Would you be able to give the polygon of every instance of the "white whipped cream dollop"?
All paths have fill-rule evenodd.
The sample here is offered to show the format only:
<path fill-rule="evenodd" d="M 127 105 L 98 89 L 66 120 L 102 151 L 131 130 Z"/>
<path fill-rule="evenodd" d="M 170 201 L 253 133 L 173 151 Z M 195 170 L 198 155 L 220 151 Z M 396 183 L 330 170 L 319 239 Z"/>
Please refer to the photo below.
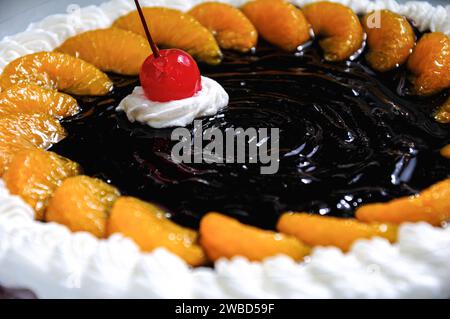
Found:
<path fill-rule="evenodd" d="M 149 100 L 146 96 L 142 87 L 136 87 L 132 94 L 124 98 L 118 106 L 117 111 L 124 111 L 131 123 L 136 121 L 154 128 L 161 128 L 181 126 L 185 126 L 191 124 L 196 118 L 215 115 L 229 103 L 229 96 L 220 84 L 210 78 L 202 77 L 202 89 L 192 97 L 180 100 L 176 100 L 167 102 L 158 102 Z"/>

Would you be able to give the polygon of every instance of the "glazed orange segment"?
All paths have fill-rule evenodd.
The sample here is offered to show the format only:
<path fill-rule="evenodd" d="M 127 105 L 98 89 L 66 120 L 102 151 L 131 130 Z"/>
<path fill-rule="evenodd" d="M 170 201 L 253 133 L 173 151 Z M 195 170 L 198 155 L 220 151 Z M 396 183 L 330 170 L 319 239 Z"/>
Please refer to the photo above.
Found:
<path fill-rule="evenodd" d="M 450 144 L 442 148 L 440 152 L 442 156 L 450 159 Z"/>
<path fill-rule="evenodd" d="M 147 57 L 151 54 L 151 50 L 147 40 L 140 35 L 133 32 L 117 28 L 109 28 L 107 29 L 102 29 L 85 32 L 68 39 L 56 50 L 84 60 L 94 65 L 103 71 L 126 75 L 135 75 L 139 74 L 141 66 Z"/>
<path fill-rule="evenodd" d="M 83 231 L 88 232 L 99 238 L 104 238 L 106 234 L 106 224 L 112 206 L 114 202 L 120 195 L 119 190 L 100 180 L 86 176 L 80 175 L 65 179 L 59 188 L 57 188 L 49 202 L 45 217 L 48 222 L 56 222 L 64 225 L 74 232 Z"/>
<path fill-rule="evenodd" d="M 69 95 L 55 91 L 46 89 L 38 86 L 26 84 L 20 84 L 12 86 L 0 94 L 0 114 L 4 114 L 25 113 L 30 114 L 41 113 L 48 114 L 59 119 L 75 115 L 79 112 L 79 107 L 76 100 Z"/>
<path fill-rule="evenodd" d="M 206 257 L 202 249 L 197 243 L 198 237 L 198 233 L 192 230 L 179 226 L 165 217 L 167 213 L 158 206 L 130 197 L 120 197 L 114 204 L 108 223 L 107 234 L 121 233 L 125 236 L 132 238 L 140 247 L 144 252 L 150 252 L 155 249 L 163 247 L 182 258 L 189 264 L 193 266 L 198 266 L 206 264 Z"/>
<path fill-rule="evenodd" d="M 300 260 L 310 253 L 310 248 L 293 237 L 277 233 L 256 228 L 251 226 L 245 225 L 234 219 L 217 213 L 209 213 L 202 219 L 200 227 L 201 244 L 211 260 L 215 261 L 221 258 L 226 258 L 230 259 L 236 256 L 240 256 L 245 257 L 251 261 L 261 261 L 269 257 L 282 254 L 289 256 L 295 260 Z"/>
<path fill-rule="evenodd" d="M 244 13 L 253 24 L 261 36 L 267 41 L 287 51 L 295 51 L 301 45 L 310 39 L 310 26 L 306 20 L 301 10 L 284 0 L 258 0 L 248 2 L 241 8 Z"/>
<path fill-rule="evenodd" d="M 450 87 L 450 38 L 444 34 L 439 32 L 434 32 L 423 35 L 421 39 L 419 40 L 408 61 L 407 66 L 411 74 L 410 80 L 412 82 L 415 93 L 419 95 L 429 95 L 437 93 L 442 90 Z"/>
<path fill-rule="evenodd" d="M 53 52 L 42 52 L 34 54 L 26 55 L 15 60 L 5 67 L 0 78 L 0 86 L 6 89 L 16 84 L 30 84 L 40 86 L 47 89 L 53 90 L 57 90 L 76 95 L 91 95 L 98 96 L 107 94 L 112 90 L 113 84 L 108 76 L 94 66 L 82 60 L 63 53 Z"/>
<path fill-rule="evenodd" d="M 392 225 L 375 223 L 373 224 L 367 224 L 351 219 L 343 219 L 303 213 L 285 213 L 280 218 L 277 226 L 277 230 L 285 234 L 290 235 L 311 246 L 332 246 L 337 247 L 344 251 L 348 251 L 356 240 L 363 239 L 368 239 L 376 236 L 385 238 L 392 242 L 396 241 L 397 235 L 397 227 Z"/>
<path fill-rule="evenodd" d="M 435 116 L 436 121 L 440 122 L 441 123 L 450 123 L 450 96 L 446 101 L 439 109 L 436 113 Z"/>
<path fill-rule="evenodd" d="M 56 188 L 61 185 L 62 181 L 66 178 L 80 174 L 80 169 L 79 165 L 54 153 L 38 149 L 30 149 L 20 151 L 15 155 L 10 163 L 6 172 L 3 177 L 7 187 L 12 194 L 21 196 L 36 212 L 36 219 L 43 220 L 46 207 L 51 196 Z"/>
<path fill-rule="evenodd" d="M 193 17 L 178 10 L 168 8 L 156 7 L 143 8 L 143 12 L 155 42 L 160 46 L 172 48 L 178 48 L 186 51 L 194 57 L 209 64 L 217 64 L 221 62 L 222 55 L 218 45 L 213 35 L 208 29 L 204 27 Z M 115 21 L 113 26 L 134 32 L 143 36 L 146 35 L 137 11 L 133 11 L 127 15 L 121 17 Z"/>
<path fill-rule="evenodd" d="M 224 49 L 230 49 L 242 52 L 247 52 L 256 46 L 258 37 L 257 31 L 253 25 L 240 10 L 228 4 L 217 2 L 206 2 L 196 6 L 187 13 L 192 16 L 213 33 L 220 47 Z"/>
<path fill-rule="evenodd" d="M 387 222 L 395 224 L 400 224 L 404 222 L 418 222 L 422 221 L 427 222 L 433 225 L 438 226 L 450 219 L 450 178 L 438 183 L 437 183 L 415 196 L 405 197 L 393 200 L 387 203 L 383 203 L 371 204 L 363 206 L 357 210 L 356 215 L 359 220 L 366 222 Z"/>
<path fill-rule="evenodd" d="M 35 148 L 31 143 L 25 140 L 16 140 L 16 141 L 12 143 L 10 142 L 6 142 L 0 141 L 0 177 L 3 175 L 7 168 L 14 155 L 21 150 Z"/>
<path fill-rule="evenodd" d="M 405 63 L 411 53 L 415 43 L 415 35 L 413 30 L 407 19 L 403 16 L 399 15 L 388 10 L 380 10 L 365 15 L 363 19 L 363 24 L 367 37 L 367 43 L 369 51 L 365 57 L 371 67 L 376 70 L 382 72 L 391 70 Z M 376 25 L 374 20 L 378 15 L 380 25 Z"/>
<path fill-rule="evenodd" d="M 46 114 L 4 114 L 0 116 L 0 177 L 4 172 L 15 153 L 23 149 L 37 148 L 41 148 L 45 149 L 58 142 L 64 138 L 66 134 L 64 130 L 56 119 Z"/>
<path fill-rule="evenodd" d="M 303 11 L 307 19 L 312 26 L 316 36 L 320 37 L 319 43 L 324 52 L 325 59 L 329 61 L 342 61 L 348 59 L 358 51 L 362 46 L 364 38 L 364 33 L 358 17 L 351 9 L 341 4 L 323 1 L 310 4 L 303 7 Z"/>
<path fill-rule="evenodd" d="M 7 115 L 0 116 L 0 136 L 2 137 L 1 141 L 14 141 L 15 138 L 23 138 L 27 140 L 37 147 L 45 149 L 58 142 L 64 138 L 66 134 L 64 130 L 56 119 L 46 114 L 11 114 Z"/>

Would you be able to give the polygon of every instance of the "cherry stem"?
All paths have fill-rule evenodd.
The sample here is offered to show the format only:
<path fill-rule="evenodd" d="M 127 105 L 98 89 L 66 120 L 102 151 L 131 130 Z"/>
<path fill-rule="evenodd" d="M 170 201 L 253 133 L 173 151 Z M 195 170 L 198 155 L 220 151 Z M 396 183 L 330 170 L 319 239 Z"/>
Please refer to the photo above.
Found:
<path fill-rule="evenodd" d="M 144 28 L 145 33 L 155 58 L 159 58 L 160 56 L 159 50 L 151 35 L 150 31 L 141 7 L 138 0 L 134 0 L 135 3 L 141 20 Z"/>

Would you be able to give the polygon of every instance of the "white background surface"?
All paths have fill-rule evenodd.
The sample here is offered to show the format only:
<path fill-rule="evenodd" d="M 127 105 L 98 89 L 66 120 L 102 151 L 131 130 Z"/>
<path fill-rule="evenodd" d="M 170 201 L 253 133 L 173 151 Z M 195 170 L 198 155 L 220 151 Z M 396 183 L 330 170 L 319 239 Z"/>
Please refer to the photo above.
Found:
<path fill-rule="evenodd" d="M 0 0 L 0 39 L 7 35 L 9 35 L 24 31 L 31 22 L 38 21 L 51 14 L 62 13 L 66 13 L 67 9 L 70 4 L 79 4 L 81 7 L 91 5 L 97 5 L 108 0 Z"/>
<path fill-rule="evenodd" d="M 65 13 L 69 5 L 74 3 L 83 6 L 94 4 L 99 4 L 107 0 L 0 0 L 0 39 L 7 35 L 14 34 L 25 30 L 29 23 L 41 20 L 48 15 L 58 13 Z M 436 4 L 442 4 L 446 5 L 450 4 L 450 0 L 429 0 L 427 1 Z M 400 2 L 406 2 L 406 0 L 396 0 Z"/>

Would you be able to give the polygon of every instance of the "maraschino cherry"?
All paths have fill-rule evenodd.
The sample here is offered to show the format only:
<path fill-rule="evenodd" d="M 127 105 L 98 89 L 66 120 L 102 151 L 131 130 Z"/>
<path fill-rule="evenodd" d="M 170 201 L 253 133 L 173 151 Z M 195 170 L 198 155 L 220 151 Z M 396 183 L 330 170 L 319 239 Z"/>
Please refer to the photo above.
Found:
<path fill-rule="evenodd" d="M 153 54 L 148 57 L 143 64 L 140 73 L 140 81 L 147 98 L 153 101 L 164 102 L 183 99 L 191 97 L 201 90 L 201 76 L 196 62 L 188 53 L 178 49 L 159 50 L 157 46 L 153 40 L 138 0 L 135 0 L 136 6 L 144 27 L 147 38 L 152 49 Z"/>

